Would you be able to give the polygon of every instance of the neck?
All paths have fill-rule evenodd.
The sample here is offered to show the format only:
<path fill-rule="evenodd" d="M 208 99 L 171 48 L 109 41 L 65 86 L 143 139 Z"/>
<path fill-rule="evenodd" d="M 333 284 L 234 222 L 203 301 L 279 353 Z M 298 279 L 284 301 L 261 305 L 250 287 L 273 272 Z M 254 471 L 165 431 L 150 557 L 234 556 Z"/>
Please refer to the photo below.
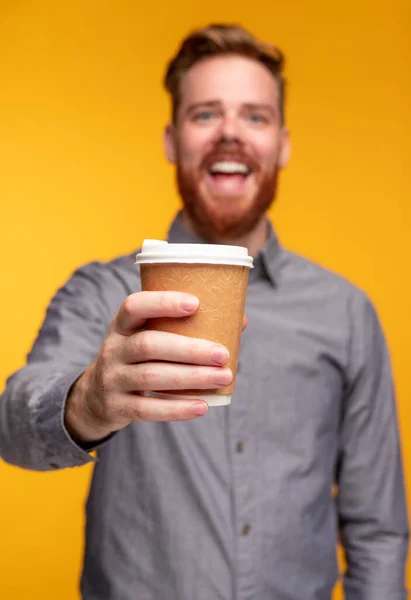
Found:
<path fill-rule="evenodd" d="M 184 228 L 190 233 L 201 238 L 208 243 L 225 244 L 242 246 L 247 248 L 250 256 L 255 257 L 260 251 L 266 243 L 268 235 L 268 225 L 266 215 L 263 215 L 252 230 L 246 234 L 235 238 L 228 239 L 223 236 L 217 239 L 207 239 L 203 232 L 199 232 L 190 216 L 189 216 L 184 209 L 181 215 L 181 222 Z"/>

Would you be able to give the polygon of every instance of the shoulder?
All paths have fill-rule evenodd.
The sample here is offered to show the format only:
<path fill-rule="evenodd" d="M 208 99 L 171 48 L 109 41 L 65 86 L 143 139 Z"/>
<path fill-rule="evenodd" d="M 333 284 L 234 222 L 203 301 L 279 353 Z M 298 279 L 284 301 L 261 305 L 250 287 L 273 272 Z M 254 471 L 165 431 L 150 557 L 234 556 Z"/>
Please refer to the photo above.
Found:
<path fill-rule="evenodd" d="M 375 305 L 368 294 L 363 288 L 353 282 L 348 278 L 320 264 L 288 250 L 283 250 L 282 265 L 280 269 L 280 282 L 288 292 L 292 292 L 292 297 L 298 294 L 301 306 L 306 310 L 314 306 L 318 317 L 337 327 L 341 325 L 353 331 L 369 328 L 376 330 L 382 328 Z"/>
<path fill-rule="evenodd" d="M 385 337 L 382 325 L 374 303 L 363 289 L 345 277 L 319 264 L 287 250 L 284 250 L 284 267 L 282 275 L 286 287 L 292 286 L 294 291 L 292 297 L 297 290 L 299 298 L 300 310 L 302 314 L 309 314 L 311 310 L 316 319 L 321 322 L 322 326 L 333 332 L 343 332 L 349 353 L 347 360 L 349 364 L 357 357 L 368 356 L 385 346 Z"/>
<path fill-rule="evenodd" d="M 57 291 L 54 301 L 75 302 L 79 305 L 94 306 L 95 310 L 107 310 L 109 314 L 115 312 L 129 294 L 140 291 L 140 281 L 139 270 L 135 262 L 136 251 L 130 254 L 125 254 L 106 261 L 98 260 L 85 263 L 74 270 L 65 282 Z"/>
<path fill-rule="evenodd" d="M 139 270 L 135 262 L 136 251 L 131 254 L 125 254 L 106 261 L 94 261 L 83 264 L 74 270 L 67 282 L 67 285 L 77 285 L 94 286 L 103 291 L 108 286 L 116 288 L 122 288 L 127 294 L 136 291 L 136 287 L 139 281 Z"/>
<path fill-rule="evenodd" d="M 368 305 L 372 305 L 371 301 L 364 289 L 354 283 L 348 278 L 318 263 L 304 257 L 284 248 L 283 253 L 283 267 L 281 276 L 285 283 L 292 285 L 297 282 L 303 292 L 304 289 L 308 291 L 313 288 L 320 290 L 324 297 L 336 297 L 357 307 Z"/>

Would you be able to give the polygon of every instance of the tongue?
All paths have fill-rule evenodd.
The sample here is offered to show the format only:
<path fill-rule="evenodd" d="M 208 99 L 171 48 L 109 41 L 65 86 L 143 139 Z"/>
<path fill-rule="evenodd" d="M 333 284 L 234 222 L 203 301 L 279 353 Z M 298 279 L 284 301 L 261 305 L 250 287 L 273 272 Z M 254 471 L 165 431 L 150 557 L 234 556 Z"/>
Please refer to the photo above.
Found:
<path fill-rule="evenodd" d="M 211 184 L 215 193 L 223 195 L 241 195 L 244 191 L 246 179 L 246 176 L 236 173 L 231 174 L 223 173 L 217 173 L 212 175 L 211 180 Z"/>

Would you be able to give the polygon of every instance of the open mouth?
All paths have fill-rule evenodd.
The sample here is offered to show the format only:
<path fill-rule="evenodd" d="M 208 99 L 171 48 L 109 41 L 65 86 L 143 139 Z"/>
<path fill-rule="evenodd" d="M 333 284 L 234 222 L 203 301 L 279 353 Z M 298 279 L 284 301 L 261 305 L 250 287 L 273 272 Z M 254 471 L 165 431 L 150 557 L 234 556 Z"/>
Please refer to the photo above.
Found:
<path fill-rule="evenodd" d="M 249 179 L 252 172 L 252 170 L 245 162 L 230 160 L 218 161 L 211 164 L 207 170 L 209 186 L 214 194 L 218 195 L 234 196 L 244 194 Z"/>
<path fill-rule="evenodd" d="M 251 173 L 251 169 L 244 163 L 235 161 L 219 161 L 213 163 L 208 170 L 211 176 L 215 177 L 224 176 L 239 176 L 245 178 Z"/>

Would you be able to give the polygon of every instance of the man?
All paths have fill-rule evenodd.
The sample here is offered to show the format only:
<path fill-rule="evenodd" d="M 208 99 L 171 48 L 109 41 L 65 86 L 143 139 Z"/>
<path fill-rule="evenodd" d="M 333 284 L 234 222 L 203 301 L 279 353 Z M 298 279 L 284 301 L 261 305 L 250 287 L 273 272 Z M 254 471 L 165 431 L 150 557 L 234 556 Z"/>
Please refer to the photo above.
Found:
<path fill-rule="evenodd" d="M 46 470 L 80 465 L 94 460 L 88 453 L 95 448 L 98 454 L 87 509 L 86 551 L 81 591 L 85 600 L 329 600 L 338 575 L 336 554 L 339 529 L 346 556 L 345 593 L 346 600 L 405 600 L 404 569 L 407 551 L 408 530 L 393 391 L 387 349 L 375 311 L 365 295 L 343 279 L 283 249 L 265 215 L 275 196 L 278 173 L 287 164 L 290 146 L 284 119 L 284 83 L 281 53 L 237 27 L 211 26 L 188 37 L 167 69 L 166 84 L 173 102 L 173 119 L 165 134 L 166 157 L 175 164 L 183 210 L 171 227 L 168 241 L 229 243 L 247 246 L 256 261 L 250 277 L 246 309 L 249 324 L 243 335 L 235 394 L 230 407 L 208 409 L 205 401 L 160 400 L 155 391 L 226 386 L 232 378 L 226 349 L 206 341 L 144 330 L 145 320 L 157 316 L 184 317 L 197 311 L 198 299 L 179 293 L 136 293 L 140 284 L 134 255 L 81 267 L 55 297 L 25 367 L 10 378 L 1 400 L 1 453 L 6 461 L 29 469 Z"/>

